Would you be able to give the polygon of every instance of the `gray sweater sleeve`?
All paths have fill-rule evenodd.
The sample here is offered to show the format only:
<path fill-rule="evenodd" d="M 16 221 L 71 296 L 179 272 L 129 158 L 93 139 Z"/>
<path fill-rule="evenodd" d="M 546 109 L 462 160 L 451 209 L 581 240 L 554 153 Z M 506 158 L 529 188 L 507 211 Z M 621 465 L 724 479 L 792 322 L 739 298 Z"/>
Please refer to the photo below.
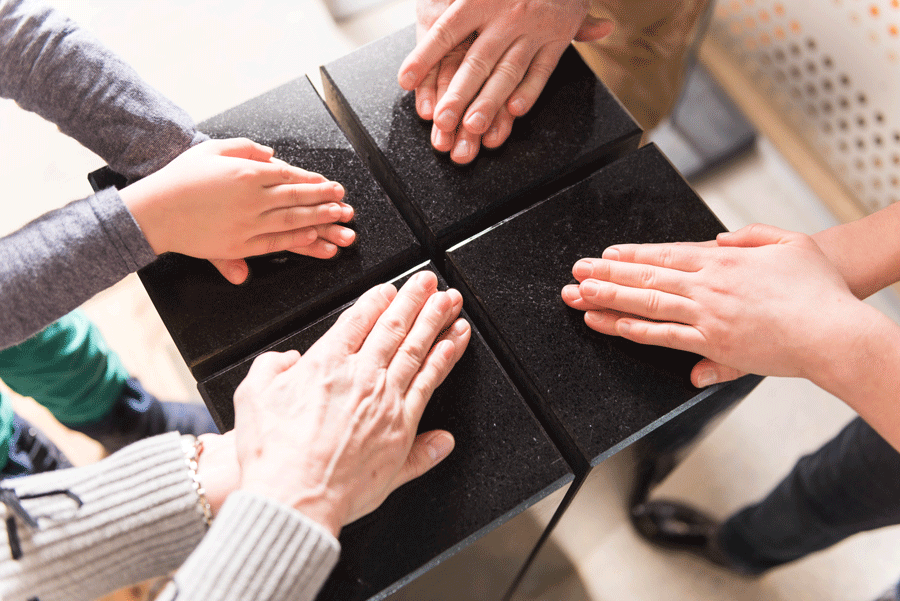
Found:
<path fill-rule="evenodd" d="M 170 433 L 135 443 L 99 462 L 89 466 L 4 481 L 2 487 L 14 489 L 19 496 L 68 488 L 84 502 L 80 508 L 67 496 L 58 495 L 22 500 L 24 508 L 39 519 L 36 531 L 15 518 L 22 556 L 13 560 L 9 545 L 0 543 L 0 597 L 6 601 L 26 601 L 35 597 L 45 601 L 88 601 L 122 587 L 171 572 L 185 561 L 159 599 L 183 601 L 312 600 L 338 559 L 339 543 L 319 525 L 292 509 L 255 494 L 239 492 L 231 494 L 204 538 L 205 527 L 179 433 Z M 9 510 L 0 504 L 1 518 L 5 522 Z"/>
<path fill-rule="evenodd" d="M 156 171 L 193 144 L 208 139 L 197 131 L 188 115 L 140 79 L 132 69 L 65 16 L 36 0 L 0 0 L 0 97 L 5 97 L 57 124 L 61 130 L 104 158 L 112 168 L 132 180 Z M 48 213 L 12 235 L 0 239 L 0 306 L 4 308 L 0 322 L 0 349 L 18 343 L 130 273 L 152 261 L 156 257 L 116 192 L 108 191 Z"/>
<path fill-rule="evenodd" d="M 12 98 L 24 109 L 37 113 L 107 161 L 111 168 L 130 179 L 143 177 L 159 169 L 192 145 L 207 138 L 196 131 L 191 117 L 140 78 L 134 70 L 71 20 L 38 0 L 0 0 L 0 97 Z"/>

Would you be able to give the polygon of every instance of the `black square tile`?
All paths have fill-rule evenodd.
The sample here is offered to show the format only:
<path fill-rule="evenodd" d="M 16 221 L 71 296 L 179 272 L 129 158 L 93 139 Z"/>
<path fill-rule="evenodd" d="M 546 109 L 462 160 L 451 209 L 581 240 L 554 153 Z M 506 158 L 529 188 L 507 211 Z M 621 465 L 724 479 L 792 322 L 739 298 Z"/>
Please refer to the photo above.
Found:
<path fill-rule="evenodd" d="M 570 269 L 580 257 L 598 257 L 606 247 L 615 243 L 693 241 L 710 240 L 725 228 L 654 146 L 647 146 L 600 170 L 588 178 L 447 253 L 450 279 L 464 294 L 468 310 L 569 460 L 580 474 L 701 400 L 724 394 L 740 384 L 721 385 L 702 390 L 692 387 L 688 377 L 698 357 L 687 353 L 632 343 L 623 339 L 598 334 L 585 326 L 582 312 L 567 308 L 559 294 L 564 285 L 573 282 Z"/>
<path fill-rule="evenodd" d="M 398 489 L 377 511 L 346 527 L 341 534 L 342 557 L 318 599 L 350 601 L 382 597 L 454 554 L 489 531 L 517 517 L 526 507 L 540 503 L 554 505 L 541 510 L 553 514 L 573 478 L 570 468 L 549 439 L 474 327 L 472 339 L 462 359 L 434 394 L 420 424 L 420 432 L 440 428 L 453 432 L 457 446 L 448 458 L 424 476 Z M 233 424 L 232 393 L 249 370 L 252 357 L 200 383 L 200 391 L 220 425 L 228 430 Z M 281 351 L 295 349 L 305 352 L 336 320 L 342 308 L 265 349 Z M 521 565 L 534 548 L 542 531 L 504 527 L 506 532 L 516 532 Z M 447 288 L 441 278 L 440 288 Z M 406 276 L 395 284 L 401 285 Z"/>
<path fill-rule="evenodd" d="M 293 165 L 319 173 L 342 184 L 346 190 L 345 201 L 357 210 L 351 227 L 357 231 L 357 240 L 353 247 L 340 250 L 337 258 L 322 260 L 282 253 L 250 259 L 251 279 L 241 287 L 230 284 L 207 262 L 175 254 L 166 254 L 140 272 L 143 283 L 184 358 L 197 379 L 207 376 L 355 297 L 370 286 L 403 272 L 424 259 L 421 248 L 406 224 L 351 147 L 306 77 L 298 79 L 201 123 L 199 128 L 214 138 L 245 137 L 274 148 L 278 157 Z"/>
<path fill-rule="evenodd" d="M 408 28 L 370 44 L 321 68 L 326 101 L 345 131 L 434 257 L 438 247 L 446 248 L 561 188 L 568 179 L 577 180 L 584 174 L 636 147 L 642 132 L 627 112 L 590 70 L 572 47 L 566 51 L 535 107 L 524 117 L 516 120 L 510 139 L 496 152 L 483 149 L 472 165 L 459 166 L 433 150 L 430 141 L 431 123 L 421 120 L 415 112 L 414 93 L 401 89 L 395 79 L 401 62 L 415 45 L 414 28 Z"/>

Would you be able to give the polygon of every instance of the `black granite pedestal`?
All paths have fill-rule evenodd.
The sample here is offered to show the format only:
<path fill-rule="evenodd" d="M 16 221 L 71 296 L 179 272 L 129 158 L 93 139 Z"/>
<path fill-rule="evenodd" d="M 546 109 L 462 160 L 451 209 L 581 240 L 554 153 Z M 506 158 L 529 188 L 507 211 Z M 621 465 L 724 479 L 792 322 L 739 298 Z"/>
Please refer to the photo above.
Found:
<path fill-rule="evenodd" d="M 419 430 L 446 429 L 454 435 L 457 445 L 449 457 L 426 475 L 400 488 L 375 512 L 344 528 L 340 537 L 342 552 L 340 561 L 318 599 L 346 601 L 381 598 L 501 525 L 508 539 L 515 542 L 515 555 L 510 560 L 521 568 L 542 533 L 540 529 L 517 527 L 517 516 L 532 505 L 542 512 L 554 512 L 573 478 L 570 468 L 555 448 L 475 328 L 465 355 L 432 397 L 422 419 Z M 253 356 L 199 384 L 206 403 L 227 427 L 233 423 L 232 394 L 251 366 Z M 342 310 L 338 310 L 265 349 L 280 351 L 295 349 L 305 352 L 335 321 Z M 518 568 L 506 574 L 508 587 Z"/>
<path fill-rule="evenodd" d="M 642 131 L 622 106 L 588 68 L 573 47 L 566 51 L 535 106 L 525 117 L 517 119 L 507 142 L 498 151 L 483 150 L 471 165 L 457 166 L 447 156 L 436 154 L 430 143 L 431 123 L 421 120 L 415 112 L 414 93 L 405 91 L 396 84 L 396 74 L 404 58 L 415 47 L 415 30 L 411 27 L 366 46 L 321 68 L 327 103 L 353 143 L 432 255 L 549 195 L 600 166 L 637 147 Z"/>
<path fill-rule="evenodd" d="M 576 472 L 576 480 L 562 509 L 575 499 L 579 488 L 602 461 L 667 423 L 664 437 L 656 437 L 648 452 L 674 453 L 695 439 L 704 425 L 745 396 L 760 380 L 752 377 L 700 390 L 690 385 L 690 369 L 701 357 L 680 351 L 640 345 L 591 331 L 583 322 L 583 312 L 571 309 L 562 302 L 559 291 L 572 280 L 571 268 L 580 257 L 599 257 L 605 248 L 615 243 L 697 241 L 713 239 L 724 227 L 653 145 L 645 147 L 602 169 L 590 177 L 448 252 L 448 278 L 464 294 L 466 307 L 544 425 Z"/>
<path fill-rule="evenodd" d="M 246 137 L 274 148 L 275 156 L 293 165 L 319 173 L 345 186 L 345 201 L 357 211 L 350 227 L 357 231 L 357 241 L 333 259 L 324 260 L 283 253 L 249 259 L 251 276 L 241 287 L 230 284 L 207 262 L 175 254 L 165 255 L 140 272 L 141 279 L 178 348 L 195 377 L 201 380 L 355 297 L 368 287 L 402 273 L 424 259 L 419 243 L 335 123 L 311 83 L 304 77 L 285 85 L 200 124 L 199 128 L 214 138 Z"/>

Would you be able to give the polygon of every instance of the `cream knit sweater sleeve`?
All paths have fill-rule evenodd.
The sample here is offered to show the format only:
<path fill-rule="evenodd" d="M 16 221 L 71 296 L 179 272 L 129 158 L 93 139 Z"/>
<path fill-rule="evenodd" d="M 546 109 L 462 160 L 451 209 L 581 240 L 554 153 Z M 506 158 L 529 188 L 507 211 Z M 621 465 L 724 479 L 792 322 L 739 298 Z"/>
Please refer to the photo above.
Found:
<path fill-rule="evenodd" d="M 6 532 L 0 532 L 0 597 L 6 601 L 56 601 L 91 600 L 129 584 L 170 573 L 183 564 L 160 599 L 197 600 L 280 599 L 313 599 L 337 560 L 339 544 L 326 530 L 296 511 L 265 498 L 241 492 L 231 494 L 207 534 L 179 433 L 170 433 L 140 441 L 93 465 L 3 481 L 0 488 L 14 491 L 24 511 L 37 520 L 38 528 L 32 528 L 5 505 L 0 505 L 0 525 L 7 525 Z M 18 547 L 21 557 L 14 558 L 13 547 Z"/>

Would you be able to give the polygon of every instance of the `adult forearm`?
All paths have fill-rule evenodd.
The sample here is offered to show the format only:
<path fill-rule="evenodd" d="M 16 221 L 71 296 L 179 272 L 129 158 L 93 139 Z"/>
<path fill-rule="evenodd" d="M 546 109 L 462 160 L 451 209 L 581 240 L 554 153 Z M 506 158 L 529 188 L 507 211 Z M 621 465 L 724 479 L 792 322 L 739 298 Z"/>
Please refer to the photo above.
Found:
<path fill-rule="evenodd" d="M 24 109 L 38 113 L 107 161 L 113 169 L 130 178 L 142 177 L 159 169 L 193 144 L 207 138 L 197 132 L 190 117 L 140 78 L 135 71 L 72 21 L 52 8 L 35 0 L 1 0 L 0 5 L 0 96 L 13 99 Z"/>
<path fill-rule="evenodd" d="M 46 214 L 13 233 L 0 239 L 0 297 L 4 310 L 0 315 L 0 349 L 22 341 L 93 296 L 154 259 L 155 255 L 115 190 L 111 189 Z"/>
<path fill-rule="evenodd" d="M 812 236 L 821 249 L 842 275 L 853 293 L 859 298 L 864 298 L 900 280 L 900 204 L 895 204 L 862 219 L 825 230 Z"/>
<path fill-rule="evenodd" d="M 848 314 L 845 322 L 847 333 L 834 348 L 824 349 L 828 360 L 822 362 L 821 369 L 815 370 L 810 379 L 848 404 L 874 429 L 900 452 L 900 325 L 870 306 L 860 302 L 858 307 Z"/>

